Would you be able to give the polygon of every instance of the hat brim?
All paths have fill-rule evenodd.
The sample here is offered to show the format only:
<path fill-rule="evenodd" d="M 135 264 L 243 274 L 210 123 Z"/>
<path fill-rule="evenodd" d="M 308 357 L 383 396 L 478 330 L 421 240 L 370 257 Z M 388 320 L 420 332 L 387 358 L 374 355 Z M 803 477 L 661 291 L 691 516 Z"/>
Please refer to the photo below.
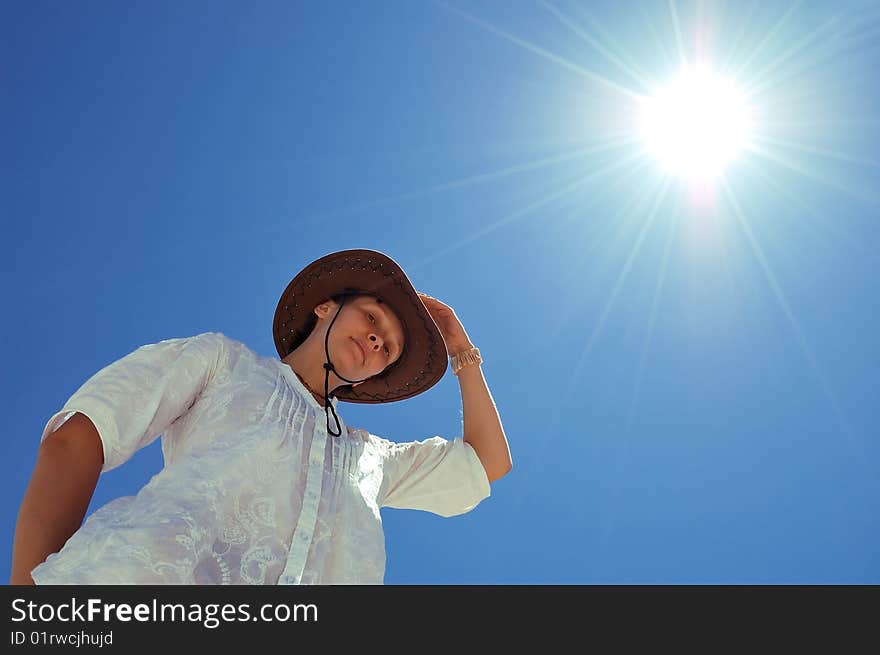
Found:
<path fill-rule="evenodd" d="M 402 324 L 405 336 L 403 353 L 389 368 L 355 387 L 345 386 L 338 388 L 334 396 L 342 401 L 357 403 L 382 403 L 398 401 L 420 394 L 435 385 L 444 376 L 447 366 L 447 349 L 440 331 L 403 269 L 392 259 L 379 251 L 355 249 L 331 253 L 309 264 L 292 279 L 280 297 L 273 320 L 273 336 L 279 356 L 283 359 L 307 338 L 306 327 L 315 306 L 334 295 L 345 292 L 378 296 L 396 315 Z"/>

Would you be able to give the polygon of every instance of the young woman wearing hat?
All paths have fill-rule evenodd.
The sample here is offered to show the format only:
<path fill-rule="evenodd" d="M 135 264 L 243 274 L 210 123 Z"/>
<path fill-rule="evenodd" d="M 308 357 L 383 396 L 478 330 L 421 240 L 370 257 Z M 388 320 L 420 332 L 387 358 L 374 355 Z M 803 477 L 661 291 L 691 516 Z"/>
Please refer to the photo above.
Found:
<path fill-rule="evenodd" d="M 287 286 L 276 309 L 272 331 L 280 359 L 261 357 L 239 342 L 217 332 L 145 345 L 93 375 L 46 424 L 33 476 L 21 506 L 15 536 L 11 584 L 382 584 L 386 565 L 380 507 L 413 508 L 449 517 L 469 511 L 490 494 L 489 484 L 511 470 L 511 460 L 504 431 L 480 368 L 481 359 L 451 307 L 416 291 L 400 267 L 384 254 L 368 250 L 350 250 L 330 254 L 306 266 Z M 461 388 L 464 418 L 463 437 L 449 440 L 440 437 L 397 443 L 344 424 L 336 412 L 338 402 L 381 403 L 411 398 L 436 384 L 445 372 L 449 356 Z M 118 498 L 97 510 L 80 526 L 100 473 L 119 466 L 161 433 L 165 467 L 133 497 Z"/>

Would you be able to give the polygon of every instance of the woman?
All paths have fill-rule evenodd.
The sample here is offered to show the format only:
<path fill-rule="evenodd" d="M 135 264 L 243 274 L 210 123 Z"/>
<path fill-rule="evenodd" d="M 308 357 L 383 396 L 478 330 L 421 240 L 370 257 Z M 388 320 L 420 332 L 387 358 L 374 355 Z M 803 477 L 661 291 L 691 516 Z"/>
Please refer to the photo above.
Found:
<path fill-rule="evenodd" d="M 289 284 L 277 304 L 272 331 L 280 359 L 262 357 L 220 332 L 144 345 L 91 377 L 46 424 L 33 475 L 21 506 L 15 536 L 11 584 L 382 584 L 386 557 L 379 507 L 413 508 L 450 516 L 469 511 L 490 494 L 489 483 L 509 472 L 512 463 L 501 423 L 480 368 L 481 358 L 452 309 L 436 299 L 417 293 L 401 268 L 388 256 L 368 249 L 335 252 L 307 265 Z M 344 424 L 336 412 L 337 402 L 388 403 L 421 394 L 442 379 L 449 355 L 461 388 L 464 418 L 463 438 L 396 443 Z M 161 434 L 165 467 L 134 497 L 118 498 L 96 511 L 80 526 L 100 473 L 117 467 Z"/>

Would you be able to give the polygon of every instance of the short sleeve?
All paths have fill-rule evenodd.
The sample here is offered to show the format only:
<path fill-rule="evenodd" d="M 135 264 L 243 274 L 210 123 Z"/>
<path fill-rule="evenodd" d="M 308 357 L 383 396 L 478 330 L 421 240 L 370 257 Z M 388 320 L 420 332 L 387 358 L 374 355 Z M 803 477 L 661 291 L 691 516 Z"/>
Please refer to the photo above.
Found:
<path fill-rule="evenodd" d="M 193 405 L 214 375 L 223 345 L 222 334 L 209 332 L 191 337 L 171 339 L 143 346 L 110 364 L 93 375 L 70 397 L 61 410 L 52 416 L 44 428 L 41 442 L 76 412 L 86 415 L 96 427 L 103 445 L 104 461 L 102 473 L 122 465 L 138 450 L 152 442 Z"/>
<path fill-rule="evenodd" d="M 460 438 L 450 441 L 438 436 L 421 441 L 396 443 L 370 435 L 371 439 L 381 445 L 383 474 L 378 499 L 380 506 L 428 511 L 446 517 L 465 513 L 473 509 L 477 504 L 490 495 L 490 485 L 484 468 L 472 446 Z"/>

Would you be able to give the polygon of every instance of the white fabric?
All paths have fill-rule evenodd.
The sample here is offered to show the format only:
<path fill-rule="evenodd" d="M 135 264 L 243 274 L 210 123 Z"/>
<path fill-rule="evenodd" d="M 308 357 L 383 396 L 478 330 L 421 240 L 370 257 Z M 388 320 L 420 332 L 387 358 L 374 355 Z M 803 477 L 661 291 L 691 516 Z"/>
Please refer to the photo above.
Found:
<path fill-rule="evenodd" d="M 46 424 L 43 440 L 76 411 L 87 415 L 96 426 L 104 447 L 104 472 L 119 466 L 160 434 L 165 466 L 136 495 L 117 498 L 94 512 L 60 550 L 31 572 L 36 584 L 383 584 L 386 551 L 379 507 L 422 509 L 446 517 L 468 512 L 491 493 L 486 473 L 472 447 L 460 438 L 451 441 L 438 437 L 398 444 L 344 424 L 340 438 L 327 434 L 325 411 L 283 361 L 257 355 L 245 345 L 222 334 L 211 332 L 147 345 L 108 365 L 86 381 Z"/>

